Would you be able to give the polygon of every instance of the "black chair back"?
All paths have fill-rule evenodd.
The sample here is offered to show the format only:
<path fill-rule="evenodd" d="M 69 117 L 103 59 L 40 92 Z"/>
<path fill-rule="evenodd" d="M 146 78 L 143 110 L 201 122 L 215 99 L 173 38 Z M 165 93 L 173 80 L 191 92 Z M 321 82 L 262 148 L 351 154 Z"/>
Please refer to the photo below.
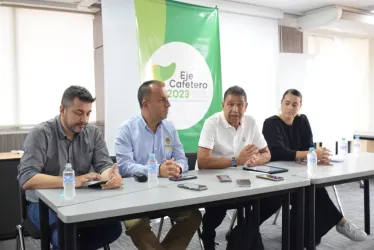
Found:
<path fill-rule="evenodd" d="M 188 160 L 189 171 L 194 170 L 195 170 L 195 167 L 197 159 L 197 153 L 185 153 L 186 156 Z"/>
<path fill-rule="evenodd" d="M 27 210 L 28 212 L 28 206 L 29 202 L 26 199 L 25 190 L 21 187 L 19 187 L 19 198 L 20 200 L 22 221 L 21 224 L 24 229 L 25 229 L 26 233 L 26 235 L 30 235 L 32 238 L 36 239 L 40 239 L 40 233 L 39 231 L 33 223 L 28 219 L 28 215 Z"/>
<path fill-rule="evenodd" d="M 27 210 L 27 206 L 28 204 L 26 199 L 25 190 L 21 187 L 19 187 L 19 196 L 21 207 L 21 216 L 22 220 L 27 220 L 28 218 Z"/>

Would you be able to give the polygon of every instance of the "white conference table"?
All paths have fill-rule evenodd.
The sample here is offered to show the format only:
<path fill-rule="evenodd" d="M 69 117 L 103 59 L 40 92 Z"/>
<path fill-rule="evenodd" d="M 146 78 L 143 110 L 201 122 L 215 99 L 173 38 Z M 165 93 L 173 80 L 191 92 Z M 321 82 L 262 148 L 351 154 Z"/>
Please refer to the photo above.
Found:
<path fill-rule="evenodd" d="M 59 195 L 63 194 L 63 189 L 39 189 L 37 192 L 38 197 L 41 199 L 54 211 L 61 207 L 75 205 L 75 204 L 86 203 L 92 201 L 104 199 L 115 196 L 119 196 L 131 193 L 134 193 L 149 189 L 149 187 L 143 183 L 136 182 L 133 178 L 122 179 L 124 180 L 121 188 L 117 189 L 104 190 L 92 188 L 88 188 L 86 184 L 83 188 L 76 188 L 76 196 L 74 200 L 66 200 Z"/>
<path fill-rule="evenodd" d="M 221 170 L 199 170 L 191 171 L 187 173 L 195 175 L 199 178 L 193 180 L 174 182 L 164 178 L 159 178 L 159 188 L 148 188 L 148 183 L 137 183 L 131 178 L 124 178 L 124 187 L 114 192 L 106 192 L 106 190 L 94 190 L 98 193 L 105 193 L 105 195 L 99 195 L 99 199 L 84 198 L 85 189 L 77 189 L 77 199 L 69 205 L 56 199 L 62 190 L 36 190 L 40 201 L 40 214 L 42 242 L 41 249 L 49 249 L 48 209 L 55 211 L 58 217 L 59 241 L 60 249 L 76 250 L 76 228 L 83 225 L 94 225 L 108 219 L 125 220 L 133 218 L 163 216 L 168 212 L 203 207 L 218 204 L 248 204 L 249 201 L 271 196 L 281 195 L 283 199 L 282 209 L 283 207 L 282 248 L 289 249 L 290 241 L 289 228 L 289 216 L 290 193 L 295 193 L 301 208 L 304 207 L 304 188 L 310 185 L 310 179 L 292 175 L 292 173 L 284 173 L 285 181 L 275 182 L 256 178 L 257 173 L 245 171 L 240 168 L 232 168 Z M 297 244 L 303 246 L 304 213 L 303 209 L 299 209 L 296 213 L 298 217 Z M 193 183 L 207 185 L 209 189 L 202 191 L 195 191 L 178 188 L 179 183 Z M 235 179 L 249 178 L 252 183 L 252 187 L 238 187 Z M 216 177 L 217 174 L 228 174 L 234 182 L 228 183 L 220 183 Z M 90 198 L 95 196 L 90 190 Z M 126 187 L 132 191 L 127 192 Z"/>
<path fill-rule="evenodd" d="M 338 162 L 332 162 L 333 166 L 318 166 L 316 175 L 312 177 L 307 177 L 307 166 L 298 164 L 293 162 L 271 162 L 265 165 L 277 167 L 287 168 L 291 175 L 310 179 L 311 185 L 305 189 L 309 194 L 309 198 L 305 203 L 307 210 L 306 216 L 308 228 L 307 242 L 308 240 L 307 249 L 312 250 L 316 249 L 315 242 L 315 190 L 316 188 L 351 182 L 355 181 L 364 180 L 364 206 L 365 230 L 367 234 L 370 234 L 370 204 L 369 181 L 370 179 L 374 178 L 374 153 L 365 153 L 363 152 L 358 154 L 349 154 L 345 157 L 344 162 L 336 163 Z"/>

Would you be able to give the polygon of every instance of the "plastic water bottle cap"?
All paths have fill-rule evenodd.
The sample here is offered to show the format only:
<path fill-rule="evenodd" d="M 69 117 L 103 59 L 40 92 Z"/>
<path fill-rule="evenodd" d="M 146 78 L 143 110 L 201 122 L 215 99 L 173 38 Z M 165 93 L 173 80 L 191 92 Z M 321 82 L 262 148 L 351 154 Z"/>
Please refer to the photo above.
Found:
<path fill-rule="evenodd" d="M 149 154 L 149 158 L 154 159 L 155 158 L 155 154 Z"/>
<path fill-rule="evenodd" d="M 309 150 L 309 152 L 313 152 L 315 150 L 314 147 L 310 147 Z"/>
<path fill-rule="evenodd" d="M 357 135 L 353 137 L 355 138 L 353 139 L 359 139 L 361 138 Z"/>
<path fill-rule="evenodd" d="M 342 141 L 345 141 L 347 139 L 343 138 L 342 137 Z"/>
<path fill-rule="evenodd" d="M 60 199 L 64 199 L 64 193 L 60 193 Z"/>

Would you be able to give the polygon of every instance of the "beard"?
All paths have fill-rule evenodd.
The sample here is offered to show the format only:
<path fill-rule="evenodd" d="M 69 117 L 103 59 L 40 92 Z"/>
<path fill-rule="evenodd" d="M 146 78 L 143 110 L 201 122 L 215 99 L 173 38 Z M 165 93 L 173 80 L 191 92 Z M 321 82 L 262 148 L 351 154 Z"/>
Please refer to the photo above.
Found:
<path fill-rule="evenodd" d="M 80 133 L 84 128 L 87 124 L 78 124 L 74 125 L 70 130 L 73 132 L 71 133 Z"/>
<path fill-rule="evenodd" d="M 81 122 L 73 124 L 70 123 L 66 117 L 64 117 L 64 123 L 69 131 L 73 133 L 74 134 L 80 133 L 84 128 L 87 124 L 88 123 Z"/>

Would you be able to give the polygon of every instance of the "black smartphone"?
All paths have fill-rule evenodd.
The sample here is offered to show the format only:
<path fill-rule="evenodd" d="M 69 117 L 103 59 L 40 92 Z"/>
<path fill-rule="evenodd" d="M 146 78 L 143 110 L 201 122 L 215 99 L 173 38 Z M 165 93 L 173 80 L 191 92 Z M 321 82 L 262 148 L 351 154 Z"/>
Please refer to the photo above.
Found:
<path fill-rule="evenodd" d="M 217 175 L 217 179 L 218 178 L 220 182 L 232 182 L 232 179 L 227 175 Z"/>
<path fill-rule="evenodd" d="M 251 181 L 248 179 L 237 179 L 236 181 L 238 186 L 241 187 L 250 187 L 251 185 Z"/>
<path fill-rule="evenodd" d="M 88 182 L 88 188 L 96 188 L 100 189 L 99 188 L 101 189 L 101 185 L 106 184 L 107 181 L 90 181 L 92 182 Z"/>
<path fill-rule="evenodd" d="M 196 191 L 200 191 L 208 189 L 206 185 L 195 184 L 191 183 L 185 183 L 183 184 L 178 184 L 178 187 L 181 188 L 188 189 Z"/>
<path fill-rule="evenodd" d="M 282 173 L 283 172 L 288 172 L 288 169 L 277 167 L 275 167 L 267 165 L 261 165 L 257 166 L 244 166 L 243 169 L 244 170 L 250 171 L 259 172 L 270 174 Z"/>
<path fill-rule="evenodd" d="M 190 175 L 182 175 L 184 176 L 180 176 L 179 178 L 174 177 L 170 177 L 169 180 L 174 181 L 181 181 L 185 180 L 196 179 L 197 177 L 198 176 Z"/>

